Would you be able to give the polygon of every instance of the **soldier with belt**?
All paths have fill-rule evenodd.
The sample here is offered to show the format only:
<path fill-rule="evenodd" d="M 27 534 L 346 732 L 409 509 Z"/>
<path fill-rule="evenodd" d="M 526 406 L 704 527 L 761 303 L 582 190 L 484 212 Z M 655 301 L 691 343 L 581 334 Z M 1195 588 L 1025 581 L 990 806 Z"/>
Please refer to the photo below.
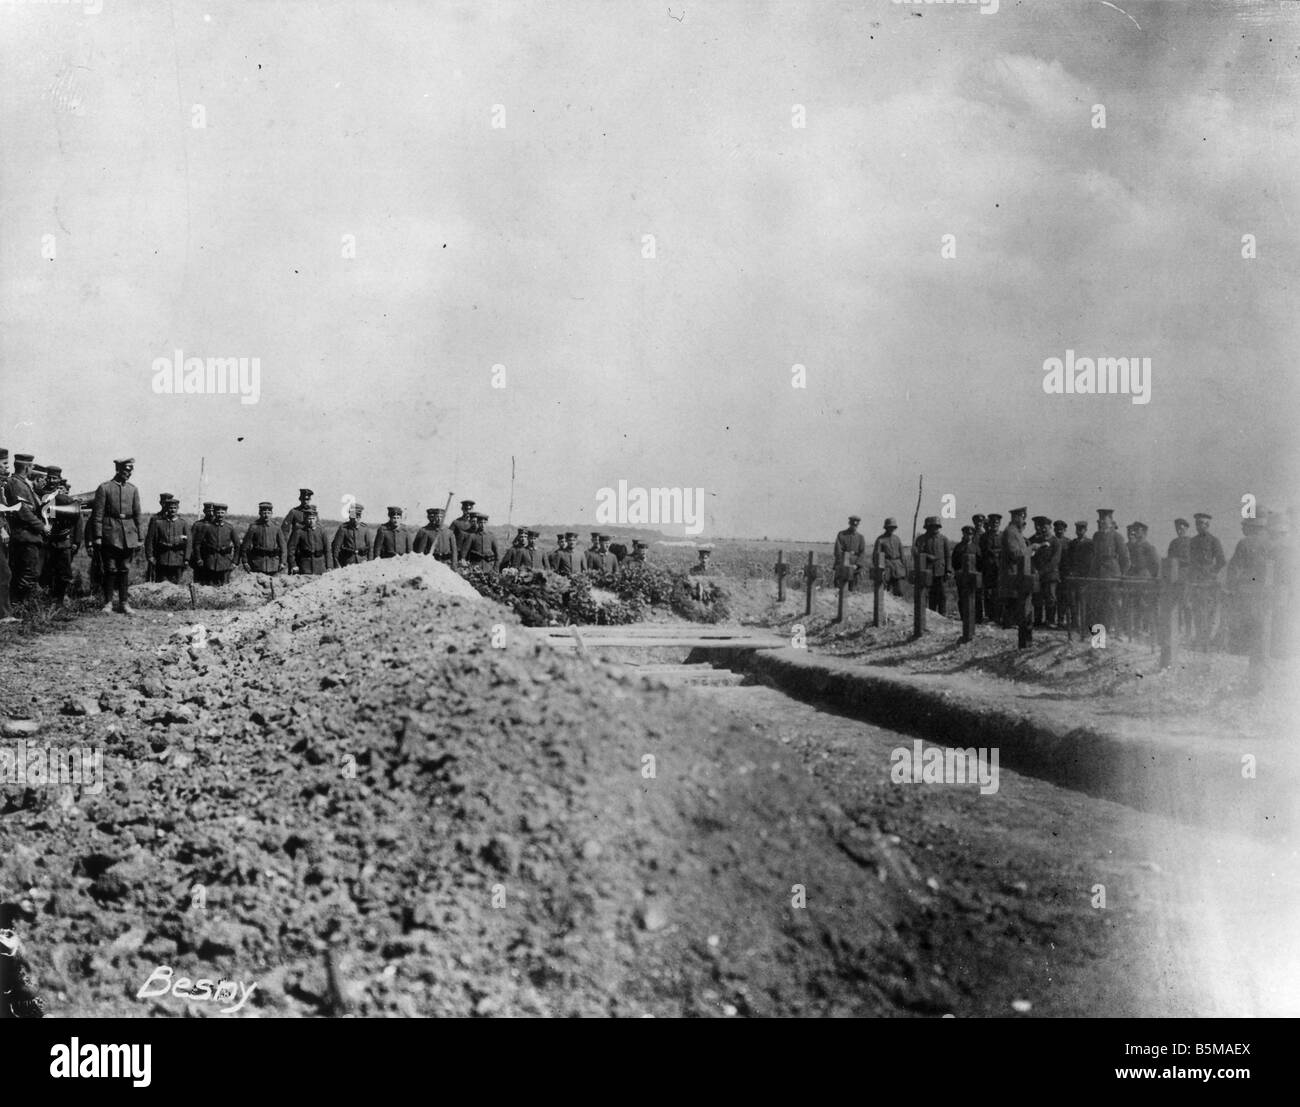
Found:
<path fill-rule="evenodd" d="M 164 517 L 167 502 L 173 495 L 169 492 L 164 492 L 159 494 L 159 510 L 149 518 L 143 545 L 146 562 L 145 582 L 156 582 L 158 579 L 152 554 L 154 545 L 153 539 L 157 525 Z"/>
<path fill-rule="evenodd" d="M 178 517 L 179 501 L 177 497 L 169 495 L 164 503 L 162 512 L 151 520 L 145 543 L 146 557 L 153 569 L 154 580 L 180 584 L 187 564 L 190 541 L 189 528 L 185 521 Z"/>
<path fill-rule="evenodd" d="M 272 520 L 273 504 L 267 500 L 258 504 L 258 519 L 249 526 L 240 545 L 239 561 L 247 571 L 273 576 L 287 570 L 289 564 L 287 540 L 281 527 L 277 527 Z"/>
<path fill-rule="evenodd" d="M 489 516 L 483 513 L 471 513 L 475 529 L 470 532 L 464 548 L 463 560 L 471 567 L 478 567 L 495 571 L 499 556 L 495 537 L 486 531 L 486 526 Z"/>
<path fill-rule="evenodd" d="M 962 526 L 962 539 L 951 549 L 951 565 L 957 584 L 958 609 L 963 623 L 962 643 L 972 639 L 966 632 L 968 624 L 973 626 L 976 614 L 974 607 L 979 592 L 974 583 L 978 572 L 980 555 L 976 525 L 970 524 Z"/>
<path fill-rule="evenodd" d="M 361 503 L 354 503 L 345 522 L 337 528 L 331 541 L 331 551 L 335 567 L 341 567 L 369 560 L 373 557 L 373 546 L 374 538 L 369 527 L 362 522 L 364 507 Z"/>
<path fill-rule="evenodd" d="M 855 591 L 866 551 L 865 538 L 857 529 L 862 519 L 856 515 L 850 515 L 847 528 L 837 533 L 834 545 L 835 583 L 847 583 L 850 591 Z"/>
<path fill-rule="evenodd" d="M 573 547 L 577 536 L 575 532 L 565 532 L 557 536 L 557 549 L 548 555 L 547 564 L 550 570 L 562 576 L 572 576 L 575 571 L 575 561 Z"/>
<path fill-rule="evenodd" d="M 226 585 L 239 557 L 240 537 L 234 527 L 226 521 L 227 504 L 213 502 L 213 522 L 205 528 L 199 542 L 199 555 L 208 583 L 218 587 Z"/>
<path fill-rule="evenodd" d="M 525 549 L 526 545 L 526 532 L 521 528 L 517 533 L 510 547 L 501 558 L 498 566 L 499 570 L 523 568 L 526 561 Z"/>
<path fill-rule="evenodd" d="M 119 607 L 123 614 L 135 614 L 129 605 L 129 565 L 141 543 L 142 516 L 138 490 L 129 480 L 134 471 L 134 458 L 114 460 L 116 472 L 114 478 L 99 485 L 96 491 L 90 524 L 91 542 L 99 551 L 105 614 L 113 611 L 113 592 L 116 585 Z"/>
<path fill-rule="evenodd" d="M 922 570 L 928 569 L 931 574 L 930 583 L 928 587 L 927 605 L 929 609 L 941 615 L 946 615 L 946 582 L 951 574 L 951 548 L 947 538 L 941 532 L 942 523 L 937 516 L 926 517 L 923 525 L 925 533 L 917 539 L 916 548 L 923 556 Z M 918 579 L 915 587 L 925 587 Z"/>
<path fill-rule="evenodd" d="M 10 594 L 10 585 L 12 577 L 9 561 L 10 539 L 8 519 L 11 514 L 20 510 L 9 506 L 4 489 L 10 475 L 9 466 L 9 452 L 7 448 L 0 448 L 0 623 L 15 623 L 19 621 L 12 613 Z"/>
<path fill-rule="evenodd" d="M 1103 581 L 1113 581 L 1123 577 L 1127 572 L 1129 564 L 1127 542 L 1120 537 L 1113 516 L 1113 509 L 1098 509 L 1097 529 L 1092 541 L 1092 562 L 1090 576 Z M 1098 612 L 1101 624 L 1111 633 L 1115 633 L 1118 625 L 1119 605 L 1117 586 L 1108 583 L 1096 585 L 1100 590 Z"/>
<path fill-rule="evenodd" d="M 594 571 L 602 575 L 611 575 L 617 572 L 618 566 L 618 559 L 609 549 L 610 535 L 604 534 L 599 534 L 596 554 Z"/>
<path fill-rule="evenodd" d="M 542 569 L 542 559 L 541 554 L 536 545 L 536 541 L 540 536 L 540 532 L 529 528 L 526 532 L 526 544 L 525 549 L 528 556 L 528 569 Z"/>
<path fill-rule="evenodd" d="M 470 538 L 476 529 L 476 521 L 474 511 L 475 501 L 467 499 L 460 502 L 462 514 L 450 524 L 452 537 L 456 544 L 458 561 L 465 562 Z"/>
<path fill-rule="evenodd" d="M 400 524 L 403 513 L 402 507 L 390 506 L 387 509 L 388 521 L 376 529 L 372 544 L 371 559 L 390 559 L 396 556 L 410 554 L 412 550 L 411 536 Z"/>
<path fill-rule="evenodd" d="M 317 509 L 309 504 L 303 511 L 301 525 L 296 528 L 296 536 L 289 548 L 291 568 L 289 572 L 304 575 L 321 575 L 335 567 L 330 542 L 319 528 Z"/>
<path fill-rule="evenodd" d="M 308 512 L 315 509 L 311 502 L 314 492 L 309 488 L 299 488 L 299 504 L 286 514 L 280 525 L 288 546 L 292 550 L 294 546 L 295 533 L 305 525 L 305 519 Z"/>
<path fill-rule="evenodd" d="M 413 552 L 433 556 L 436 560 L 450 565 L 452 569 L 457 569 L 459 562 L 458 552 L 455 539 L 451 531 L 442 525 L 445 512 L 442 508 L 433 507 L 426 510 L 428 522 L 416 535 L 413 542 Z"/>
<path fill-rule="evenodd" d="M 636 563 L 645 563 L 647 559 L 647 552 L 648 545 L 644 540 L 634 539 L 632 543 L 632 549 L 629 555 L 630 560 Z"/>
<path fill-rule="evenodd" d="M 1230 602 L 1232 639 L 1238 646 L 1244 646 L 1250 659 L 1249 688 L 1256 690 L 1262 677 L 1262 664 L 1268 655 L 1264 632 L 1267 606 L 1270 599 L 1267 588 L 1268 565 L 1272 558 L 1265 517 L 1261 513 L 1259 517 L 1242 519 L 1243 538 L 1239 540 L 1227 568 L 1226 583 Z"/>
<path fill-rule="evenodd" d="M 981 540 L 980 550 L 981 556 L 981 570 L 985 592 L 985 605 L 986 617 L 999 625 L 1005 624 L 1002 599 L 998 587 L 998 578 L 1001 553 L 1001 515 L 997 513 L 990 513 L 987 518 L 985 532 Z"/>
<path fill-rule="evenodd" d="M 11 601 L 17 602 L 32 596 L 38 587 L 42 569 L 45 539 L 51 528 L 43 515 L 41 498 L 31 474 L 34 455 L 14 454 L 14 473 L 7 482 L 5 488 L 5 502 L 16 510 L 9 516 L 11 577 Z"/>
<path fill-rule="evenodd" d="M 211 501 L 202 503 L 202 517 L 191 527 L 188 560 L 193 572 L 193 583 L 198 584 L 207 584 L 211 582 L 206 570 L 202 566 L 199 547 L 206 529 L 211 527 L 213 520 L 213 505 Z"/>
<path fill-rule="evenodd" d="M 1069 583 L 1064 589 L 1064 600 L 1067 611 L 1067 626 L 1078 625 L 1080 631 L 1084 629 L 1086 582 L 1092 571 L 1092 542 L 1087 536 L 1087 521 L 1081 520 L 1075 522 L 1076 537 L 1069 541 L 1063 560 L 1067 561 Z"/>
<path fill-rule="evenodd" d="M 1035 627 L 1054 626 L 1056 622 L 1057 608 L 1057 591 L 1060 573 L 1061 548 L 1059 539 L 1048 530 L 1053 525 L 1049 517 L 1040 515 L 1033 518 L 1036 533 L 1029 541 L 1032 569 L 1038 576 L 1038 590 L 1032 597 L 1033 623 Z"/>
<path fill-rule="evenodd" d="M 694 575 L 712 575 L 711 560 L 713 546 L 702 546 L 697 549 L 698 559 L 697 563 L 689 568 L 688 573 Z"/>
<path fill-rule="evenodd" d="M 896 596 L 902 596 L 901 581 L 906 578 L 906 568 L 903 562 L 903 549 L 901 541 L 894 532 L 897 530 L 896 518 L 890 517 L 884 520 L 883 533 L 876 538 L 873 546 L 872 561 L 873 566 L 878 562 L 877 554 L 883 554 L 884 565 L 883 574 L 883 581 L 887 588 Z"/>
<path fill-rule="evenodd" d="M 49 588 L 54 602 L 60 607 L 66 607 L 66 595 L 73 576 L 72 563 L 84 540 L 84 527 L 80 503 L 69 494 L 67 482 L 63 480 L 61 466 L 47 466 L 46 497 L 53 496 L 53 516 L 46 546 L 45 570 L 43 581 Z"/>
<path fill-rule="evenodd" d="M 987 520 L 984 514 L 978 513 L 972 516 L 972 523 L 973 533 L 972 538 L 974 559 L 976 567 L 970 571 L 979 572 L 983 545 L 983 539 Z M 986 617 L 983 591 L 982 587 L 975 591 L 973 598 L 975 623 L 983 623 Z"/>
<path fill-rule="evenodd" d="M 1068 602 L 1069 550 L 1068 525 L 1065 520 L 1057 519 L 1052 525 L 1059 552 L 1058 567 L 1058 581 L 1056 591 L 1056 618 L 1053 625 L 1059 628 L 1068 627 Z"/>
<path fill-rule="evenodd" d="M 1023 530 L 1028 514 L 1027 506 L 1010 510 L 1010 522 L 1001 535 L 998 569 L 998 588 L 1004 607 L 1004 627 L 1015 626 L 1018 630 L 1018 648 L 1027 648 L 1032 642 L 1032 611 L 1033 573 L 1030 549 L 1023 536 Z"/>

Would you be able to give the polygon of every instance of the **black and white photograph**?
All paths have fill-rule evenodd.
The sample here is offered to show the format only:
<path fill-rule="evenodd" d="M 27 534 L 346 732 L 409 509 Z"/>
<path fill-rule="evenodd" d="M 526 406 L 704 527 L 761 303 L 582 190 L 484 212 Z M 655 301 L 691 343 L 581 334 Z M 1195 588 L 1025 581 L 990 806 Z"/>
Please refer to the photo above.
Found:
<path fill-rule="evenodd" d="M 1300 1015 L 1297 378 L 1300 233 L 1300 4 L 1276 0 L 553 0 L 0 0 L 0 981 L 0 1016 L 43 1022 L 59 1042 L 39 1072 L 148 1085 L 148 1055 L 100 1045 L 147 1041 L 144 1024 L 90 1034 L 90 1020 L 524 1018 L 1259 1020 Z M 1180 1036 L 1152 1025 L 1104 1065 L 1111 1082 L 1250 1080 L 1246 1030 Z"/>

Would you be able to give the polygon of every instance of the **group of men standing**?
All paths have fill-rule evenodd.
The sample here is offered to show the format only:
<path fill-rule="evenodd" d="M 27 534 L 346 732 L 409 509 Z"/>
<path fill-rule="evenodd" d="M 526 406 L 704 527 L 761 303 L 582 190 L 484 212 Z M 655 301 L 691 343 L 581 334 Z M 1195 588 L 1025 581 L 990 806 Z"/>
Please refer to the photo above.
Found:
<path fill-rule="evenodd" d="M 1124 606 L 1119 589 L 1105 587 L 1105 582 L 1124 579 L 1159 580 L 1162 560 L 1148 538 L 1149 527 L 1141 520 L 1128 525 L 1126 538 L 1120 536 L 1112 508 L 1097 509 L 1097 529 L 1089 538 L 1087 521 L 1074 522 L 1075 538 L 1068 538 L 1068 523 L 1042 515 L 1033 517 L 1033 530 L 1027 534 L 1028 508 L 1014 508 L 1004 529 L 1001 514 L 975 514 L 955 544 L 942 534 L 942 520 L 928 516 L 913 548 L 921 575 L 914 585 L 926 589 L 928 609 L 947 614 L 947 583 L 955 582 L 960 614 L 966 617 L 968 604 L 972 622 L 997 621 L 1003 628 L 1017 628 L 1021 648 L 1031 644 L 1034 628 L 1066 628 L 1078 624 L 1082 581 L 1100 583 L 1088 621 L 1094 617 L 1113 632 L 1123 625 L 1129 632 L 1149 627 L 1153 613 L 1148 596 Z M 1261 536 L 1271 527 L 1278 540 L 1287 533 L 1285 516 L 1243 519 L 1244 536 L 1229 563 L 1218 538 L 1210 532 L 1211 514 L 1196 512 L 1194 536 L 1186 519 L 1174 519 L 1175 535 L 1165 556 L 1179 563 L 1179 578 L 1189 584 L 1183 617 L 1203 641 L 1208 635 L 1212 609 L 1209 589 L 1194 587 L 1216 584 L 1226 565 L 1229 585 L 1264 580 L 1263 559 L 1278 563 L 1278 575 L 1289 577 L 1282 563 L 1282 545 L 1274 549 Z M 854 515 L 835 539 L 836 577 L 855 587 L 863 566 L 878 567 L 880 582 L 896 595 L 901 595 L 901 582 L 909 577 L 895 518 L 887 518 L 867 560 L 865 537 L 858 532 L 861 517 Z"/>

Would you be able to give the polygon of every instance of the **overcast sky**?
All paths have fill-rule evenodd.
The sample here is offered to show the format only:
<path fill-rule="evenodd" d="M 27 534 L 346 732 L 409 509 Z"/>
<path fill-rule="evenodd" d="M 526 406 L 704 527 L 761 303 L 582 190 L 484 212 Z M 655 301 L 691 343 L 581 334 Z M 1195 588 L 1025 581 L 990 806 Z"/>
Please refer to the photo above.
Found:
<path fill-rule="evenodd" d="M 1172 515 L 1210 509 L 1231 536 L 1243 493 L 1274 509 L 1295 502 L 1296 409 L 1300 3 L 1002 2 L 998 11 L 882 0 L 676 3 L 156 2 L 87 1 L 79 6 L 0 2 L 4 158 L 0 165 L 0 444 L 63 465 L 78 492 L 112 475 L 111 458 L 132 453 L 144 497 L 171 490 L 192 510 L 206 456 L 208 497 L 245 512 L 267 497 L 283 512 L 307 483 L 327 516 L 351 493 L 376 517 L 392 502 L 416 516 L 454 491 L 504 523 L 516 457 L 515 523 L 590 520 L 602 485 L 704 487 L 709 535 L 828 538 L 854 510 L 873 534 L 885 513 L 912 519 L 918 474 L 925 472 L 924 516 L 952 493 L 961 517 L 1020 505 L 1073 521 L 1104 505 L 1168 538 Z M 1151 399 L 1044 393 L 1043 361 L 1066 353 L 1151 358 Z M 261 397 L 155 394 L 152 363 L 182 356 L 259 358 Z M 1256 235 L 1258 257 L 1243 259 L 1242 235 Z M 806 366 L 806 389 L 791 388 L 793 365 Z M 955 235 L 956 258 L 941 258 L 943 235 Z"/>

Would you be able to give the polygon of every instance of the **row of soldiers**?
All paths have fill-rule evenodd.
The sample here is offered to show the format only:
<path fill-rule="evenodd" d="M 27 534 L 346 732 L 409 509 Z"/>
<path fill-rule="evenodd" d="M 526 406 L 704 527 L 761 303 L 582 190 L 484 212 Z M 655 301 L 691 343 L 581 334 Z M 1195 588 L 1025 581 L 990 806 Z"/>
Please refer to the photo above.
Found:
<path fill-rule="evenodd" d="M 412 554 L 431 556 L 455 569 L 474 567 L 493 572 L 547 570 L 566 576 L 581 571 L 609 574 L 625 560 L 645 562 L 647 543 L 635 539 L 630 550 L 607 535 L 593 532 L 590 548 L 578 555 L 576 531 L 557 534 L 556 548 L 544 554 L 536 546 L 540 531 L 520 527 L 509 549 L 500 555 L 495 537 L 485 529 L 489 515 L 474 510 L 475 501 L 461 500 L 462 515 L 444 526 L 445 509 L 429 508 L 427 523 L 413 534 L 402 525 L 403 509 L 389 506 L 386 523 L 372 527 L 364 521 L 364 504 L 352 503 L 346 520 L 327 536 L 309 488 L 299 489 L 299 503 L 276 525 L 271 501 L 260 502 L 257 518 L 241 536 L 227 518 L 228 504 L 204 502 L 202 517 L 191 525 L 179 516 L 180 499 L 168 492 L 159 496 L 159 511 L 145 522 L 133 476 L 134 458 L 115 459 L 115 478 L 99 485 L 92 497 L 73 497 L 59 466 L 35 466 L 32 454 L 14 455 L 15 473 L 8 474 L 8 450 L 0 449 L 0 620 L 12 622 L 11 600 L 27 599 L 44 582 L 59 605 L 65 604 L 74 557 L 84 543 L 92 553 L 92 579 L 99 578 L 105 610 L 130 614 L 128 572 L 137 550 L 143 549 L 148 580 L 181 583 L 188 568 L 197 584 L 224 586 L 238 567 L 252 573 L 316 575 L 355 563 Z M 89 521 L 82 518 L 84 500 L 91 500 Z"/>
<path fill-rule="evenodd" d="M 942 520 L 928 516 L 913 548 L 920 554 L 920 580 L 913 583 L 927 590 L 927 607 L 941 615 L 947 613 L 947 582 L 955 581 L 959 606 L 970 603 L 974 622 L 996 621 L 1005 628 L 1017 627 L 1022 648 L 1032 642 L 1033 628 L 1066 628 L 1077 624 L 1080 590 L 1071 583 L 1160 579 L 1162 563 L 1145 523 L 1137 520 L 1126 528 L 1126 538 L 1120 537 L 1112 508 L 1097 509 L 1097 529 L 1090 538 L 1086 521 L 1074 522 L 1075 536 L 1069 539 L 1067 522 L 1042 515 L 1033 517 L 1034 531 L 1026 536 L 1028 508 L 1011 509 L 1009 526 L 1001 528 L 1001 514 L 977 515 L 961 529 L 962 539 L 955 543 L 942 534 Z M 1288 529 L 1285 515 L 1258 515 L 1243 520 L 1243 536 L 1229 562 L 1218 537 L 1211 533 L 1211 514 L 1194 513 L 1195 535 L 1186 519 L 1177 517 L 1166 557 L 1178 564 L 1178 579 L 1192 586 L 1215 585 L 1226 566 L 1229 586 L 1265 580 L 1264 562 L 1281 561 Z M 858 532 L 861 517 L 854 515 L 835 539 L 836 576 L 855 588 L 863 567 L 879 566 L 879 580 L 896 595 L 901 595 L 901 582 L 909 577 L 895 518 L 887 518 L 867 561 L 865 537 Z M 1121 614 L 1119 591 L 1102 587 L 1095 615 L 1103 625 L 1116 629 L 1122 622 L 1131 630 L 1146 629 L 1152 614 L 1145 600 Z M 1207 590 L 1191 589 L 1183 618 L 1196 626 L 1198 639 L 1208 638 L 1212 616 Z M 1264 536 L 1271 530 L 1274 544 Z"/>

